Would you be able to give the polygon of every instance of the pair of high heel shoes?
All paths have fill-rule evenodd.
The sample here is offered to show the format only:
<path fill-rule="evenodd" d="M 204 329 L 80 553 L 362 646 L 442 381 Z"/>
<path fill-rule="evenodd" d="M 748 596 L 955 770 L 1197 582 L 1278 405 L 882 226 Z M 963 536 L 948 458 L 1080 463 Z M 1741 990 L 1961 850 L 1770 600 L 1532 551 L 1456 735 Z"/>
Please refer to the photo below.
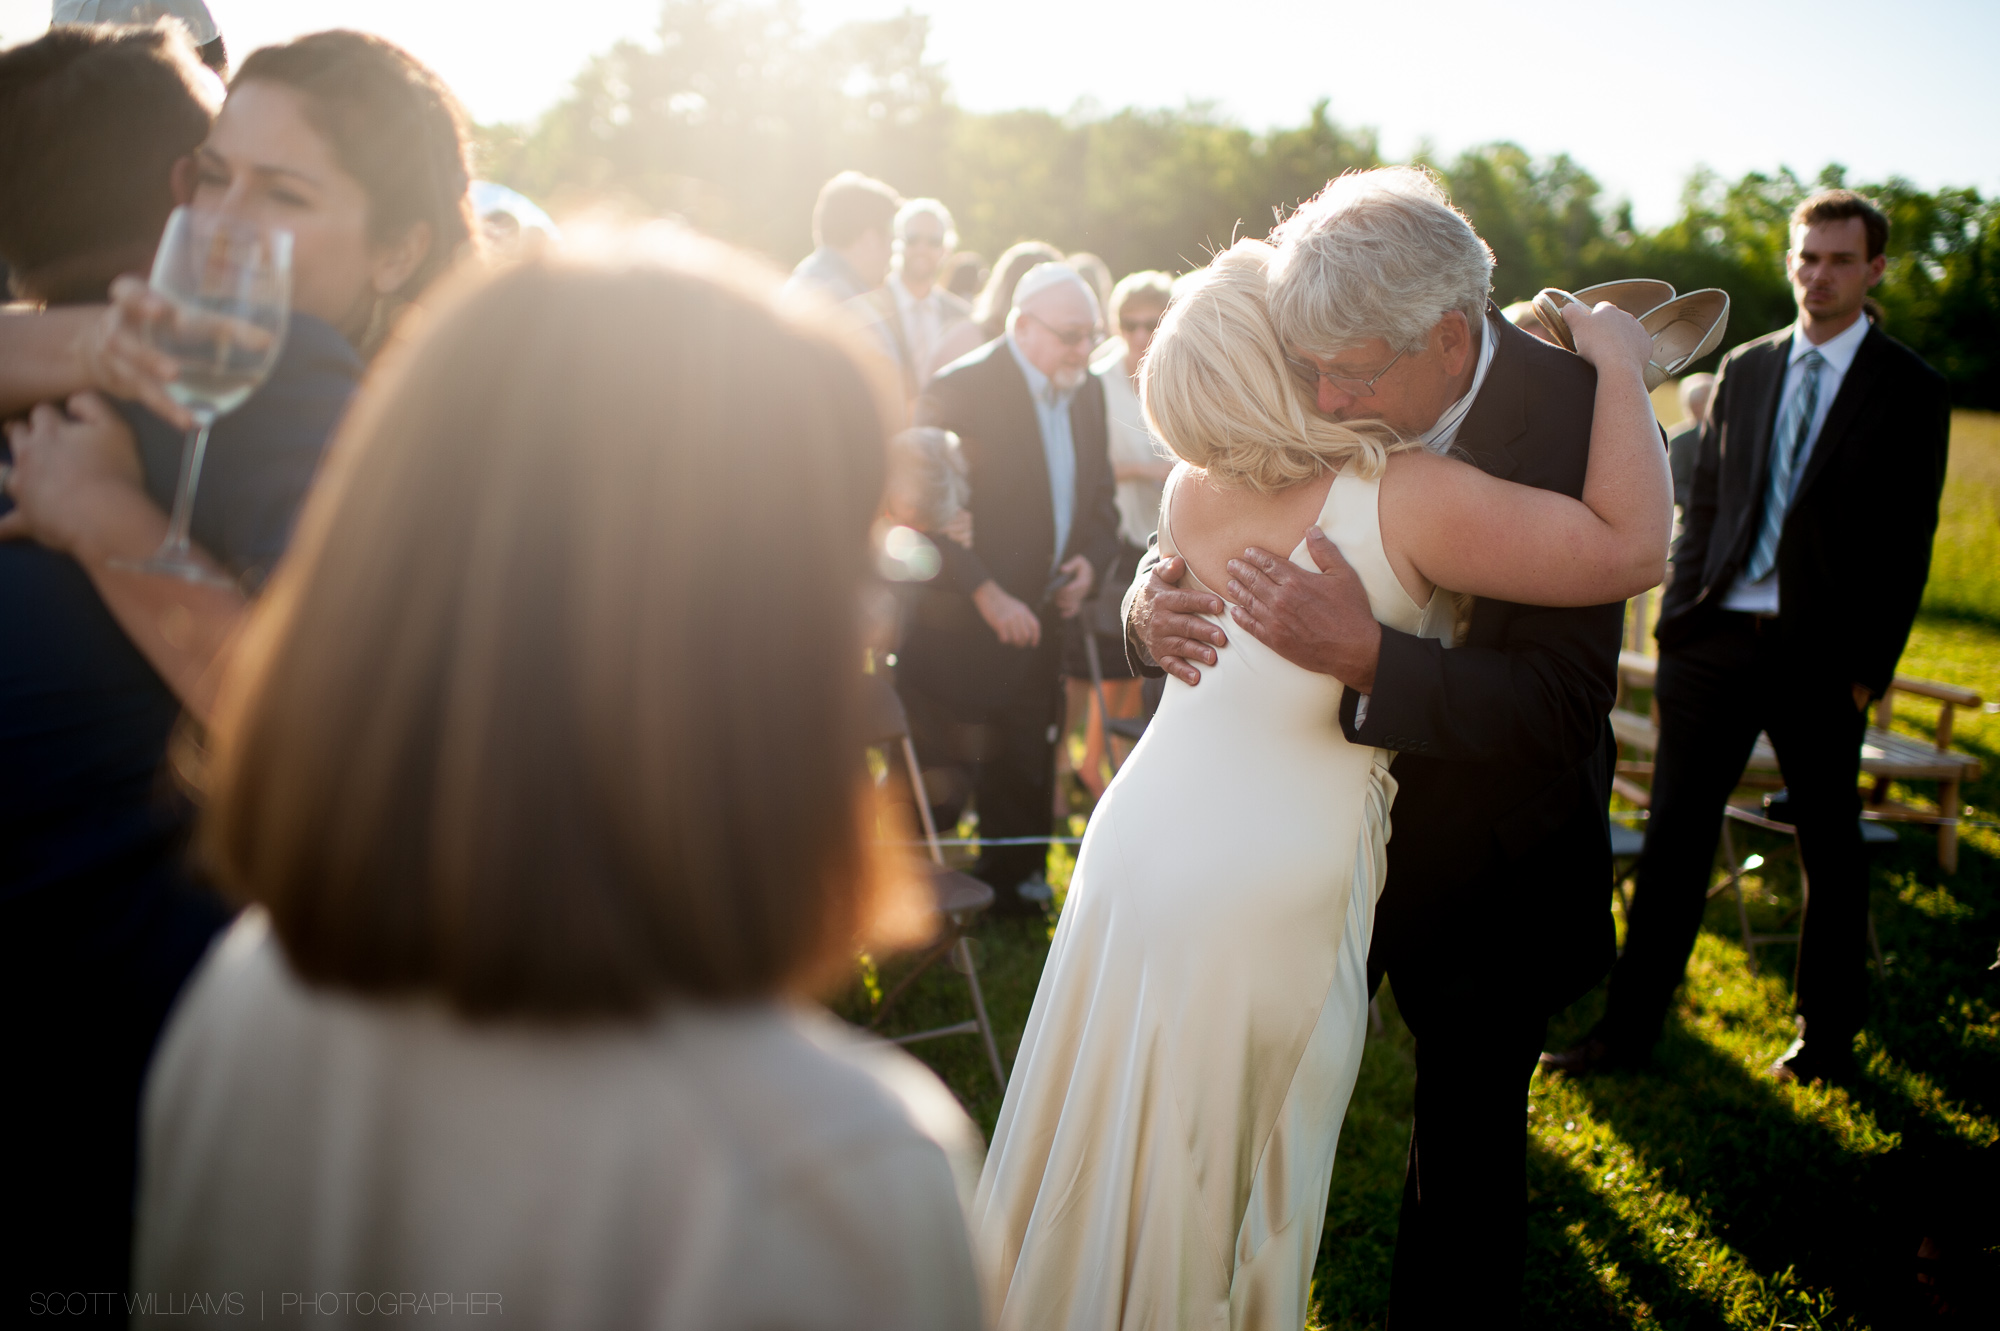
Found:
<path fill-rule="evenodd" d="M 1653 354 L 1644 371 L 1648 391 L 1684 372 L 1687 366 L 1716 349 L 1726 332 L 1729 309 L 1729 295 L 1720 289 L 1704 289 L 1677 296 L 1670 283 L 1653 279 L 1633 279 L 1600 284 L 1571 293 L 1554 288 L 1543 289 L 1531 302 L 1536 316 L 1566 350 L 1575 351 L 1574 335 L 1560 311 L 1565 304 L 1578 303 L 1591 307 L 1606 301 L 1637 318 L 1652 339 Z"/>

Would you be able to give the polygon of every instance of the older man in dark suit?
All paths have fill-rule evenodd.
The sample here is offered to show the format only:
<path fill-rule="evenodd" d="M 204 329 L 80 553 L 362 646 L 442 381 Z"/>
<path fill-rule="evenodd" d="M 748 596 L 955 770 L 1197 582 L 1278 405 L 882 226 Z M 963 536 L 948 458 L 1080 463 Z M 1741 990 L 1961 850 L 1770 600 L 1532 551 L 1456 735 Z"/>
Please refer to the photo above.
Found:
<path fill-rule="evenodd" d="M 1660 737 L 1645 850 L 1638 867 L 1632 919 L 1604 1018 L 1583 1043 L 1546 1061 L 1575 1073 L 1644 1062 L 1658 1038 L 1699 927 L 1723 811 L 1760 731 L 1768 732 L 1780 763 L 1810 885 L 1795 986 L 1800 1038 L 1771 1071 L 1781 1080 L 1844 1079 L 1855 1073 L 1852 1044 L 1865 1016 L 1866 873 L 1858 827 L 1860 746 L 1868 702 L 1888 689 L 1925 585 L 1947 457 L 1950 406 L 1942 377 L 1863 316 L 1866 293 L 1884 274 L 1888 220 L 1867 199 L 1844 189 L 1811 196 L 1793 213 L 1787 265 L 1800 315 L 1793 326 L 1737 348 L 1724 361 L 1698 451 L 1691 495 L 1658 630 Z"/>
<path fill-rule="evenodd" d="M 1072 618 L 1117 556 L 1115 486 L 1107 455 L 1103 391 L 1087 364 L 1101 327 L 1095 297 L 1082 278 L 1064 265 L 1044 264 L 1028 271 L 1017 288 L 1006 333 L 940 372 L 917 405 L 917 423 L 951 429 L 962 439 L 971 489 L 972 545 L 941 540 L 942 572 L 918 597 L 898 656 L 897 681 L 937 813 L 945 826 L 955 822 L 968 794 L 978 809 L 981 837 L 1024 841 L 986 848 L 973 872 L 995 889 L 997 913 L 1038 913 L 1049 894 L 1042 875 L 1053 808 L 1055 747 L 1063 706 L 1058 618 Z"/>
<path fill-rule="evenodd" d="M 1394 829 L 1370 956 L 1371 975 L 1388 974 L 1402 1015 L 1417 1038 L 1416 1112 L 1392 1278 L 1390 1324 L 1396 1328 L 1516 1326 L 1525 1241 L 1525 1097 L 1549 1016 L 1592 987 L 1613 961 L 1606 809 L 1615 747 L 1609 726 L 1623 605 L 1560 609 L 1475 600 L 1464 643 L 1455 648 L 1378 625 L 1358 579 L 1329 541 L 1314 531 L 1307 546 L 1323 572 L 1314 575 L 1267 551 L 1231 564 L 1235 622 L 1296 664 L 1343 681 L 1342 726 L 1350 741 L 1396 751 Z M 1280 228 L 1270 304 L 1298 375 L 1324 415 L 1343 420 L 1379 419 L 1436 451 L 1454 450 L 1497 477 L 1578 497 L 1587 469 L 1596 375 L 1587 362 L 1512 327 L 1488 301 L 1492 254 L 1423 172 L 1397 167 L 1342 177 Z M 1133 654 L 1194 685 L 1227 636 L 1200 615 L 1224 612 L 1212 596 L 1177 589 L 1182 561 L 1147 559 L 1126 603 Z"/>

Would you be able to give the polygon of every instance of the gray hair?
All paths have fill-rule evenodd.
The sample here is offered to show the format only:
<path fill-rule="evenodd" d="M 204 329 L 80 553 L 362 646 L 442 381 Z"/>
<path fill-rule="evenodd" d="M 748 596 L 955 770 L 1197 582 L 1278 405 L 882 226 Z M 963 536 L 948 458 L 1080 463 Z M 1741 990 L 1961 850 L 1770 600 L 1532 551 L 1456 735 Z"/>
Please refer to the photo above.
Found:
<path fill-rule="evenodd" d="M 1401 352 L 1421 346 L 1438 320 L 1457 309 L 1477 328 L 1488 304 L 1494 256 L 1463 215 L 1451 206 L 1433 174 L 1410 166 L 1350 172 L 1336 179 L 1277 227 L 1270 238 L 1280 249 L 1270 272 L 1270 307 L 1275 326 L 1284 342 L 1328 357 L 1375 337 Z"/>
<path fill-rule="evenodd" d="M 892 229 L 892 239 L 901 242 L 906 223 L 917 216 L 929 216 L 937 220 L 942 229 L 945 249 L 948 253 L 956 248 L 958 239 L 952 215 L 942 202 L 933 198 L 919 198 L 905 201 L 895 214 Z"/>
<path fill-rule="evenodd" d="M 1114 325 L 1118 322 L 1128 301 L 1144 297 L 1145 303 L 1157 304 L 1163 309 L 1171 302 L 1175 281 L 1170 274 L 1157 270 L 1143 270 L 1131 273 L 1118 281 L 1111 291 L 1108 314 Z"/>
<path fill-rule="evenodd" d="M 1362 477 L 1380 477 L 1390 453 L 1417 445 L 1400 439 L 1379 423 L 1341 424 L 1311 410 L 1269 320 L 1267 278 L 1275 252 L 1266 242 L 1245 238 L 1181 281 L 1139 372 L 1143 412 L 1155 436 L 1190 466 L 1202 469 L 1216 483 L 1273 495 L 1326 472 L 1351 466 Z"/>

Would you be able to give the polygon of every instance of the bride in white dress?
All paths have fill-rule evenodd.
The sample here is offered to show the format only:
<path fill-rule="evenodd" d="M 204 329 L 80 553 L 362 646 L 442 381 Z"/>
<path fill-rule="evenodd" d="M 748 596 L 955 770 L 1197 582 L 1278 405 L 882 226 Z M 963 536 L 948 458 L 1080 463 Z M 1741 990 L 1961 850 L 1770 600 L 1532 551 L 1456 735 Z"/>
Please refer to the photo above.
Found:
<path fill-rule="evenodd" d="M 1341 684 L 1287 662 L 1248 633 L 1235 634 L 1197 690 L 1170 678 L 1156 717 L 1092 816 L 991 1144 L 973 1211 L 976 1250 L 999 1298 L 1002 1330 L 1302 1326 L 1341 1123 L 1357 1074 L 1367 1009 L 1366 962 L 1396 787 L 1388 752 L 1348 743 L 1338 723 Z M 1264 304 L 1269 246 L 1244 240 L 1186 282 L 1164 319 L 1144 370 L 1144 404 L 1158 434 L 1184 462 L 1169 482 L 1158 523 L 1161 554 L 1181 553 L 1197 582 L 1224 597 L 1227 559 L 1256 544 L 1313 569 L 1302 534 L 1317 524 L 1354 568 L 1381 623 L 1449 640 L 1455 591 L 1547 605 L 1607 604 L 1658 582 L 1668 539 L 1669 474 L 1640 373 L 1651 345 L 1636 321 L 1607 306 L 1571 314 L 1580 352 L 1599 369 L 1585 501 L 1492 479 L 1473 467 L 1317 417 L 1298 396 Z"/>

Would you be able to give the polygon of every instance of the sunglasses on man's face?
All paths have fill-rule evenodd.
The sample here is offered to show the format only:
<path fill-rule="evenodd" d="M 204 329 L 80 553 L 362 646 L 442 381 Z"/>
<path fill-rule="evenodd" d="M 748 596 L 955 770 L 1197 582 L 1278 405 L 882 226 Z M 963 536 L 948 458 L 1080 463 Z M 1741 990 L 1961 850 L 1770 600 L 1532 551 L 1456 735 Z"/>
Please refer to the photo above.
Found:
<path fill-rule="evenodd" d="M 1123 333 L 1129 336 L 1143 332 L 1151 333 L 1156 331 L 1161 321 L 1161 315 L 1150 318 L 1121 318 L 1120 325 Z"/>

